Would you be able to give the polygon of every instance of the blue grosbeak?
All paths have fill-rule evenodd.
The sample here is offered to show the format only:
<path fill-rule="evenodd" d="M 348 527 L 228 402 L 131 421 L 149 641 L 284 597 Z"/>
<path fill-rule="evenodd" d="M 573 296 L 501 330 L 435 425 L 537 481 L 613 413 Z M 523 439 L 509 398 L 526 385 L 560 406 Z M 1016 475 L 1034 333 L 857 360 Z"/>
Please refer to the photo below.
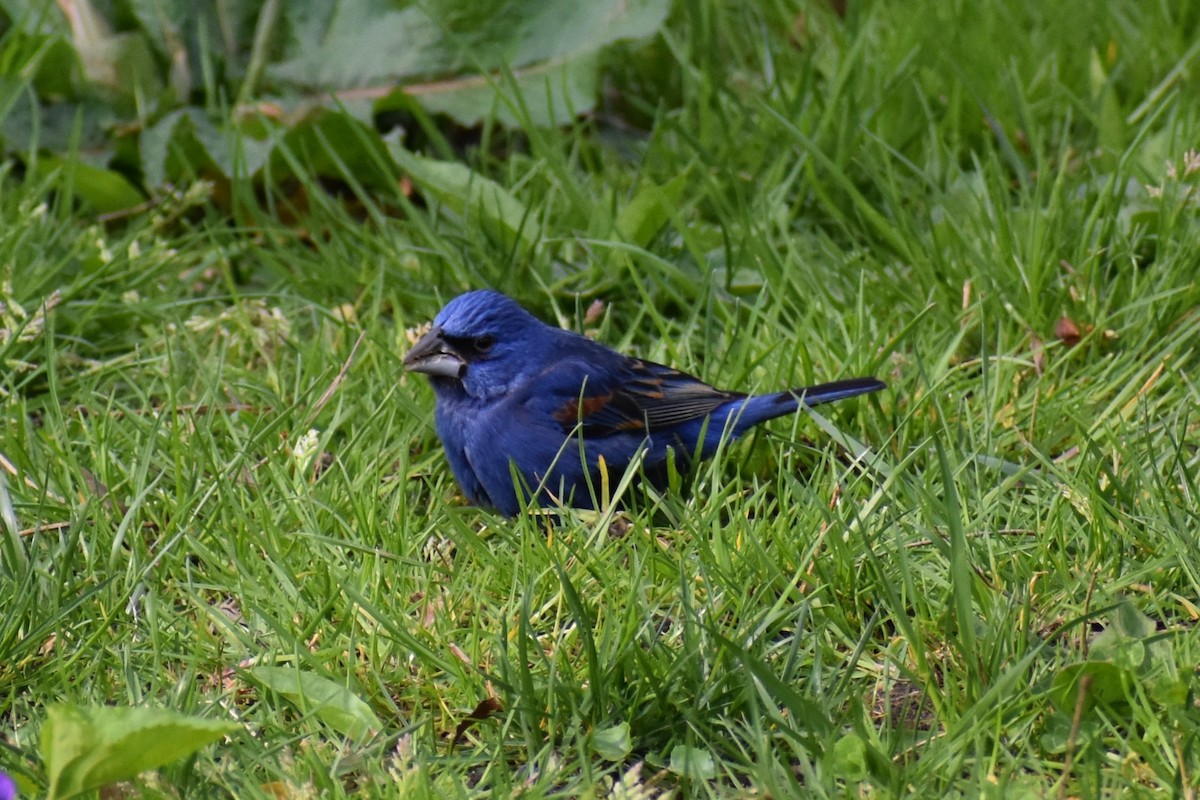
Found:
<path fill-rule="evenodd" d="M 430 329 L 403 358 L 406 369 L 429 375 L 436 397 L 436 428 L 459 486 L 472 504 L 493 507 L 510 516 L 520 509 L 517 490 L 522 480 L 540 504 L 564 503 L 580 507 L 593 507 L 604 469 L 613 486 L 642 450 L 642 467 L 653 482 L 661 484 L 671 457 L 683 466 L 693 457 L 709 458 L 723 439 L 734 440 L 759 423 L 797 410 L 801 401 L 811 406 L 882 389 L 886 384 L 872 378 L 858 378 L 757 396 L 720 390 L 676 369 L 624 355 L 580 335 L 544 324 L 506 295 L 482 289 L 455 297 L 439 312 Z"/>

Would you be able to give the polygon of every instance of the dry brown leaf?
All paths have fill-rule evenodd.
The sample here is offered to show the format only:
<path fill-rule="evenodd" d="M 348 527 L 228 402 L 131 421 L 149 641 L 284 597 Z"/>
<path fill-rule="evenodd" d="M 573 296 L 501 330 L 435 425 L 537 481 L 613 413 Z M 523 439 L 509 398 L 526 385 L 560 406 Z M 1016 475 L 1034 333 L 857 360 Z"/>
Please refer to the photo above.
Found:
<path fill-rule="evenodd" d="M 1055 335 L 1062 343 L 1068 347 L 1073 347 L 1078 344 L 1081 339 L 1081 334 L 1078 325 L 1070 318 L 1066 316 L 1061 316 L 1055 324 Z"/>
<path fill-rule="evenodd" d="M 478 703 L 474 710 L 456 726 L 455 732 L 451 744 L 452 749 L 457 744 L 468 729 L 475 723 L 502 712 L 503 708 L 498 698 L 489 696 Z"/>

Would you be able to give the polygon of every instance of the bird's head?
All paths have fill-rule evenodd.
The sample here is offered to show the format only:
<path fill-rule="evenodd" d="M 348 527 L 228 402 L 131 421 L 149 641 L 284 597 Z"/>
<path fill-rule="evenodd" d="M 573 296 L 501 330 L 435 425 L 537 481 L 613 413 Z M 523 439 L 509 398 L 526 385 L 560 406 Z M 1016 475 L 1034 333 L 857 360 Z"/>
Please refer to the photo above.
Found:
<path fill-rule="evenodd" d="M 460 295 L 449 302 L 435 318 L 430 329 L 404 357 L 405 369 L 429 375 L 435 389 L 465 392 L 470 398 L 483 399 L 502 394 L 519 378 L 539 364 L 538 353 L 550 328 L 531 315 L 505 294 L 489 290 L 477 290 Z"/>

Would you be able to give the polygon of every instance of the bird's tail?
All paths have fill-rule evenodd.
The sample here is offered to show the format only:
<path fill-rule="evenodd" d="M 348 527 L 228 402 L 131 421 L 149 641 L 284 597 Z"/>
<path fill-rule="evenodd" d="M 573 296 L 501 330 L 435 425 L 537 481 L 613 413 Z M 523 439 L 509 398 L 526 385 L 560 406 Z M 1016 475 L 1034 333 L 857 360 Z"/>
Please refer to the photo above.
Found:
<path fill-rule="evenodd" d="M 751 396 L 733 410 L 733 432 L 735 437 L 761 422 L 791 413 L 798 409 L 802 398 L 807 406 L 814 406 L 884 389 L 887 385 L 878 379 L 864 377 L 837 381 L 789 390 L 772 394 Z"/>
<path fill-rule="evenodd" d="M 804 403 L 809 406 L 813 406 L 885 389 L 887 384 L 874 378 L 864 377 L 831 382 L 808 387 L 801 387 L 780 394 L 784 397 L 803 398 Z"/>

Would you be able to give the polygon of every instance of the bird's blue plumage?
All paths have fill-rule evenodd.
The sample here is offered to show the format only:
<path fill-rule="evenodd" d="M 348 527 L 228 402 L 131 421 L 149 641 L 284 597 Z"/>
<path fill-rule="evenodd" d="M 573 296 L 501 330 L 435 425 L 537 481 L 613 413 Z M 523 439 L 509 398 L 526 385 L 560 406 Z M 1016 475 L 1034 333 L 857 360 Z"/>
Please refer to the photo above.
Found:
<path fill-rule="evenodd" d="M 679 463 L 712 455 L 722 440 L 736 439 L 758 423 L 797 411 L 800 401 L 815 405 L 882 389 L 883 382 L 865 377 L 753 397 L 717 389 L 696 378 L 663 365 L 629 357 L 582 336 L 544 324 L 506 295 L 483 289 L 455 297 L 434 319 L 431 330 L 405 356 L 406 368 L 428 374 L 436 395 L 436 428 L 457 481 L 469 501 L 512 515 L 519 510 L 518 488 L 531 490 L 536 503 L 591 507 L 601 484 L 598 465 L 602 457 L 612 487 L 640 452 L 647 475 L 662 471 L 672 450 Z"/>

